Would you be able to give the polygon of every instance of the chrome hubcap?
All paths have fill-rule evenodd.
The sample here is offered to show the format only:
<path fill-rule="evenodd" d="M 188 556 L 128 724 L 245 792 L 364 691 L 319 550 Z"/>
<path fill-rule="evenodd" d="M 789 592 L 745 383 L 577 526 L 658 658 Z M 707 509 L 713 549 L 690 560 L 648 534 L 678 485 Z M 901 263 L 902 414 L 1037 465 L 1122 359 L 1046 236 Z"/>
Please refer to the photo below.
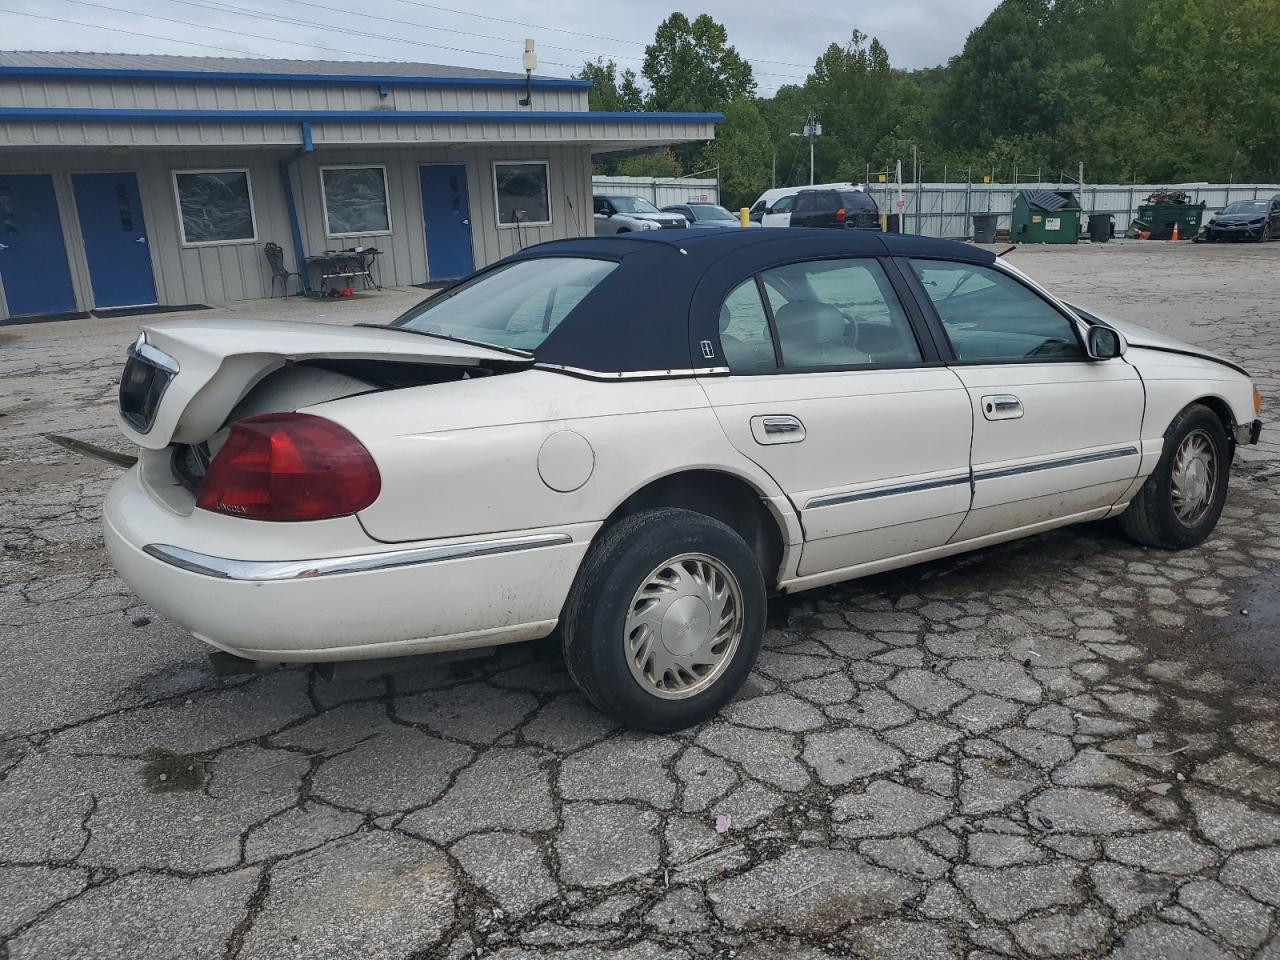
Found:
<path fill-rule="evenodd" d="M 1218 482 L 1218 472 L 1216 450 L 1212 439 L 1206 431 L 1198 428 L 1186 436 L 1176 452 L 1172 472 L 1172 503 L 1175 514 L 1181 523 L 1189 527 L 1197 525 L 1208 512 L 1213 502 Z"/>
<path fill-rule="evenodd" d="M 730 664 L 742 638 L 742 594 L 735 576 L 719 560 L 703 554 L 685 554 L 670 559 L 651 572 L 633 596 L 625 622 L 624 637 L 628 664 L 633 677 L 649 693 L 669 700 L 693 696 L 711 686 Z"/>

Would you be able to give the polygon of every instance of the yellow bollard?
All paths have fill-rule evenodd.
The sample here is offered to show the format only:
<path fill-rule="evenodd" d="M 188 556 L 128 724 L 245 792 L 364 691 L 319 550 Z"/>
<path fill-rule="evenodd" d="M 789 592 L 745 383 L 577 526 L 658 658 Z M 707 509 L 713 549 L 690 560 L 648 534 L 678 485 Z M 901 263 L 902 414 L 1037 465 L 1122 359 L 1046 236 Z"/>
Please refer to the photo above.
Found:
<path fill-rule="evenodd" d="M 740 227 L 745 228 L 749 227 L 750 219 L 749 208 L 745 207 L 741 207 L 739 213 L 739 217 Z"/>

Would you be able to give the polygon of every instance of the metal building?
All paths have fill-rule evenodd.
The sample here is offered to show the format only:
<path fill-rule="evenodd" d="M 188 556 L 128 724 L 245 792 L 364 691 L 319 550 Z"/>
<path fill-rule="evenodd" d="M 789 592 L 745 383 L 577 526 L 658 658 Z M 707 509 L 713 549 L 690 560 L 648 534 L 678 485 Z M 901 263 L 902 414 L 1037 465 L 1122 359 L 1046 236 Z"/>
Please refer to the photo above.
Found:
<path fill-rule="evenodd" d="M 283 247 L 287 269 L 301 269 L 305 257 L 331 250 L 377 247 L 376 274 L 383 285 L 410 285 L 455 278 L 534 242 L 592 233 L 591 160 L 598 153 L 712 139 L 720 114 L 588 112 L 587 81 L 539 78 L 427 64 L 256 60 L 149 55 L 0 52 L 0 321 L 144 306 L 221 303 L 270 296 L 273 281 L 263 248 L 270 242 Z"/>

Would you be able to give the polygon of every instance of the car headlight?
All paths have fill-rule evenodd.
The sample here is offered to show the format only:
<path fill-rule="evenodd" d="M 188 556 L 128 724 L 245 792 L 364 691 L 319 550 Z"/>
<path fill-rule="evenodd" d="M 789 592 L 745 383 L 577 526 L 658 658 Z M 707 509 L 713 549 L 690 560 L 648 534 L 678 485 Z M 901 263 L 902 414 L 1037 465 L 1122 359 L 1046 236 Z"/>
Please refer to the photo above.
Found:
<path fill-rule="evenodd" d="M 1251 225 L 1260 225 L 1264 222 L 1264 218 L 1260 217 L 1252 219 L 1249 221 Z"/>
<path fill-rule="evenodd" d="M 660 229 L 660 225 L 658 223 L 651 221 L 644 221 L 644 229 L 649 230 L 655 230 Z"/>

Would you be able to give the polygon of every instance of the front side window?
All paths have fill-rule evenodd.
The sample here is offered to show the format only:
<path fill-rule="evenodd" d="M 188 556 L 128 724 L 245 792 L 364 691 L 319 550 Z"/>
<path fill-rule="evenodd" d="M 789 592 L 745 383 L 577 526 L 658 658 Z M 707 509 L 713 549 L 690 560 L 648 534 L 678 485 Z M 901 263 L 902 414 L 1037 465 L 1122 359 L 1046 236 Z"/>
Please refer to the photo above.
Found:
<path fill-rule="evenodd" d="M 320 173 L 327 236 L 333 237 L 389 233 L 391 228 L 385 170 L 382 166 L 322 167 Z"/>
<path fill-rule="evenodd" d="M 250 175 L 247 169 L 229 170 L 175 171 L 173 175 L 183 241 L 185 245 L 249 242 L 256 241 L 256 225 L 252 200 Z"/>
<path fill-rule="evenodd" d="M 843 259 L 801 262 L 773 268 L 761 274 L 773 313 L 783 364 L 787 367 L 804 369 L 921 363 L 923 357 L 907 317 L 882 267 L 872 259 Z"/>
<path fill-rule="evenodd" d="M 549 257 L 516 261 L 488 271 L 447 290 L 408 311 L 391 324 L 412 331 L 502 347 L 534 352 L 588 293 L 616 268 L 617 262 L 583 258 Z"/>
<path fill-rule="evenodd" d="M 817 195 L 811 192 L 809 193 L 801 193 L 796 199 L 794 205 L 794 213 L 806 213 L 818 209 Z"/>
<path fill-rule="evenodd" d="M 544 161 L 495 162 L 494 170 L 498 225 L 546 225 L 551 223 L 548 162 Z"/>
<path fill-rule="evenodd" d="M 939 315 L 957 358 L 962 361 L 987 362 L 1077 360 L 1084 357 L 1075 329 L 1068 319 L 1044 299 L 1012 277 L 996 269 L 972 264 L 939 261 L 911 260 L 912 267 Z"/>
<path fill-rule="evenodd" d="M 767 212 L 780 214 L 791 212 L 795 202 L 795 195 L 788 195 L 778 199 L 771 208 Z"/>

